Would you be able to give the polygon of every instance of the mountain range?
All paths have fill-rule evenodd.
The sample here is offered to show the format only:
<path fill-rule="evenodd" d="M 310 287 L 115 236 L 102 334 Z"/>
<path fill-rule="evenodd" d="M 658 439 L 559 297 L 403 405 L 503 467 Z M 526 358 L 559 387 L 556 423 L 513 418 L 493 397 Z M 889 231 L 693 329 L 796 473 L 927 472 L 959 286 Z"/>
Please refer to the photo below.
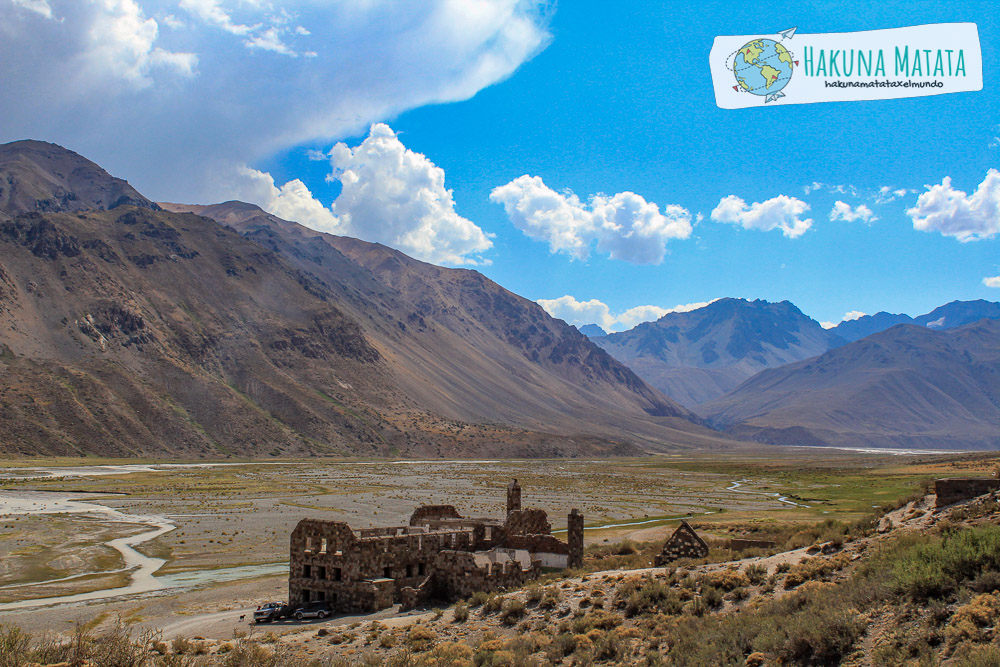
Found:
<path fill-rule="evenodd" d="M 626 454 L 694 448 L 733 447 L 733 439 L 706 428 L 698 417 L 657 391 L 575 329 L 474 271 L 426 265 L 386 246 L 316 232 L 238 201 L 204 207 L 154 203 L 85 158 L 51 143 L 22 141 L 0 146 L 0 424 L 0 451 L 10 454 L 137 456 L 298 456 L 311 454 L 381 456 L 562 456 Z"/>
<path fill-rule="evenodd" d="M 883 331 L 893 326 L 906 323 L 936 329 L 951 329 L 975 322 L 981 319 L 1000 319 L 1000 303 L 978 300 L 972 301 L 954 301 L 934 309 L 929 313 L 913 318 L 905 314 L 893 314 L 882 311 L 873 315 L 866 315 L 856 319 L 842 322 L 831 330 L 849 341 L 854 341 L 869 335 Z"/>
<path fill-rule="evenodd" d="M 773 303 L 725 297 L 693 311 L 668 313 L 656 321 L 643 323 L 627 331 L 592 339 L 614 357 L 628 366 L 653 386 L 683 405 L 695 409 L 702 403 L 721 397 L 760 371 L 814 356 L 846 341 L 805 315 L 789 301 Z"/>
<path fill-rule="evenodd" d="M 880 312 L 825 329 L 790 303 L 728 298 L 608 336 L 596 325 L 578 330 L 475 271 L 429 265 L 383 245 L 315 231 L 242 202 L 200 205 L 154 202 L 83 157 L 51 143 L 24 141 L 0 146 L 0 450 L 6 454 L 205 457 L 334 456 L 507 457 L 599 456 L 730 449 L 753 441 L 772 444 L 949 449 L 1000 448 L 1000 304 L 985 301 L 951 302 L 917 318 Z"/>
<path fill-rule="evenodd" d="M 839 347 L 813 358 L 759 373 L 726 396 L 701 407 L 714 423 L 737 436 L 775 444 L 947 449 L 1000 449 L 1000 321 L 984 319 L 956 329 L 936 330 L 922 326 L 902 324 Z"/>

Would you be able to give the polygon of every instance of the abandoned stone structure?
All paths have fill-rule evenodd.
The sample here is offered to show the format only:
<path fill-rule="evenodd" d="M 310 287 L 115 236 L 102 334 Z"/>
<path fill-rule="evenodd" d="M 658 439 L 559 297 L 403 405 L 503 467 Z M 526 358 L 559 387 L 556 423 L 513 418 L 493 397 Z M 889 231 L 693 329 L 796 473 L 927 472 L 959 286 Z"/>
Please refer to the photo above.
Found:
<path fill-rule="evenodd" d="M 406 609 L 433 599 L 456 599 L 477 592 L 517 586 L 540 575 L 543 567 L 578 567 L 583 561 L 583 515 L 574 509 L 568 518 L 567 543 L 554 537 L 545 511 L 521 506 L 521 488 L 514 479 L 507 489 L 507 514 L 504 520 L 462 517 L 452 505 L 425 505 L 414 510 L 407 526 L 353 530 L 345 522 L 304 519 L 298 523 L 290 538 L 289 605 L 324 600 L 337 612 L 370 612 L 401 603 Z"/>
<path fill-rule="evenodd" d="M 655 557 L 654 564 L 659 567 L 681 558 L 702 558 L 708 556 L 709 548 L 707 544 L 686 521 L 682 520 L 680 525 L 663 545 L 660 553 Z"/>
<path fill-rule="evenodd" d="M 941 507 L 980 496 L 1000 489 L 1000 479 L 990 478 L 946 478 L 935 480 L 936 507 Z"/>
<path fill-rule="evenodd" d="M 728 548 L 734 551 L 742 551 L 752 549 L 759 549 L 764 550 L 773 548 L 777 545 L 774 541 L 737 538 L 729 539 Z"/>

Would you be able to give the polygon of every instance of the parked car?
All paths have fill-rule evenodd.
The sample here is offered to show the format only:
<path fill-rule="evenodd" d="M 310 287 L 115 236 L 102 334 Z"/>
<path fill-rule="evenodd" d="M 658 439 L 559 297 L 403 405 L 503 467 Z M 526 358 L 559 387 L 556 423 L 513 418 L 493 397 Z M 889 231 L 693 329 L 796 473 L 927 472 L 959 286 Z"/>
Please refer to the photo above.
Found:
<path fill-rule="evenodd" d="M 302 620 L 306 618 L 314 618 L 323 619 L 332 614 L 328 601 L 314 601 L 306 604 L 296 609 L 293 615 L 296 620 Z"/>
<path fill-rule="evenodd" d="M 278 620 L 287 617 L 291 614 L 291 610 L 289 606 L 282 602 L 268 602 L 258 608 L 253 614 L 253 618 L 256 623 L 266 623 Z"/>

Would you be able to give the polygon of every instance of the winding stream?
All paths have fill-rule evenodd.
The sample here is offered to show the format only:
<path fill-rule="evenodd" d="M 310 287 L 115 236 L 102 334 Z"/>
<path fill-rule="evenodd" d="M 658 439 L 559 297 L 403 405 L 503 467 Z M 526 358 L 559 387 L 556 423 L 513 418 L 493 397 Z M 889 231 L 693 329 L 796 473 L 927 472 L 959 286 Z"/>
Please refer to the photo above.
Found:
<path fill-rule="evenodd" d="M 744 479 L 743 480 L 731 482 L 731 486 L 726 489 L 728 491 L 747 494 L 762 495 L 775 498 L 779 502 L 798 507 L 810 508 L 809 505 L 794 502 L 777 492 L 750 491 L 741 489 L 742 483 L 747 483 L 752 480 Z"/>
<path fill-rule="evenodd" d="M 78 514 L 95 515 L 109 522 L 146 525 L 152 529 L 135 535 L 109 540 L 105 544 L 119 552 L 124 560 L 124 567 L 114 570 L 84 573 L 52 580 L 0 587 L 0 600 L 4 590 L 32 585 L 39 586 L 72 580 L 96 574 L 111 574 L 119 572 L 130 572 L 129 583 L 125 586 L 98 590 L 84 593 L 7 602 L 0 602 L 0 612 L 48 605 L 91 601 L 176 588 L 188 588 L 211 582 L 221 582 L 287 571 L 287 563 L 279 563 L 185 572 L 157 577 L 156 573 L 166 561 L 143 554 L 134 548 L 177 528 L 167 517 L 156 515 L 131 515 L 98 503 L 74 499 L 78 497 L 59 493 L 30 491 L 19 492 L 1 491 L 0 496 L 0 515 Z"/>

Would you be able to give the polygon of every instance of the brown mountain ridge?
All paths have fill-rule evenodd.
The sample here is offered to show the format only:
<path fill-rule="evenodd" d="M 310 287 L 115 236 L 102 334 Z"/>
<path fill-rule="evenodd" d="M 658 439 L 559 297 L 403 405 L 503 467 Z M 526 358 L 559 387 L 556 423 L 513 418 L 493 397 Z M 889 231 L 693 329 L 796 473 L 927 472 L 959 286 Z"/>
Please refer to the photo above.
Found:
<path fill-rule="evenodd" d="M 40 141 L 0 145 L 0 410 L 0 452 L 23 454 L 214 457 L 318 454 L 380 456 L 560 456 L 624 454 L 692 447 L 730 447 L 733 442 L 701 426 L 694 416 L 653 389 L 571 327 L 473 271 L 434 267 L 382 246 L 321 234 L 239 202 L 207 207 L 159 206 L 73 152 Z"/>

